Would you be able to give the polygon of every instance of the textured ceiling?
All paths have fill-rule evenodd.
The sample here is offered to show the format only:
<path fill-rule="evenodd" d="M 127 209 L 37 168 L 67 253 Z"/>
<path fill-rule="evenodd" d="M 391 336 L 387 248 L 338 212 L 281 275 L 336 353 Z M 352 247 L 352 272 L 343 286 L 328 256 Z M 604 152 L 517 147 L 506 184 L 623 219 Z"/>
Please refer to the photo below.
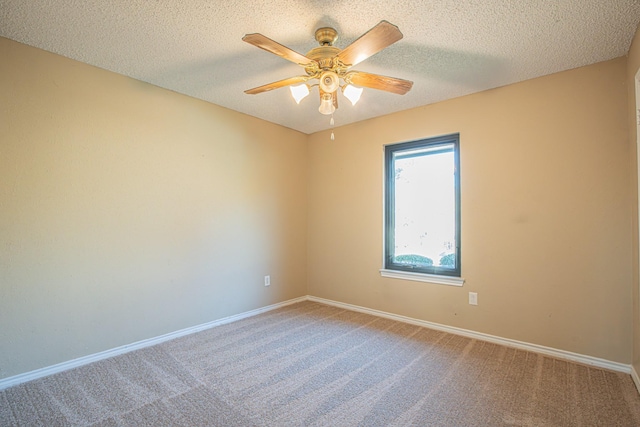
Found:
<path fill-rule="evenodd" d="M 640 18 L 640 0 L 448 0 L 394 1 L 278 0 L 260 1 L 180 0 L 0 0 L 0 36 L 30 45 L 307 133 L 329 128 L 329 119 L 318 112 L 318 96 L 309 96 L 297 106 L 286 88 L 256 95 L 245 95 L 243 90 L 304 73 L 301 67 L 241 41 L 246 33 L 260 33 L 303 54 L 317 46 L 313 33 L 321 26 L 332 26 L 339 31 L 336 47 L 343 48 L 383 19 L 397 25 L 404 35 L 403 39 L 353 68 L 414 81 L 413 90 L 402 96 L 366 88 L 360 102 L 354 107 L 341 96 L 339 109 L 334 113 L 337 126 L 622 56 L 627 53 Z"/>

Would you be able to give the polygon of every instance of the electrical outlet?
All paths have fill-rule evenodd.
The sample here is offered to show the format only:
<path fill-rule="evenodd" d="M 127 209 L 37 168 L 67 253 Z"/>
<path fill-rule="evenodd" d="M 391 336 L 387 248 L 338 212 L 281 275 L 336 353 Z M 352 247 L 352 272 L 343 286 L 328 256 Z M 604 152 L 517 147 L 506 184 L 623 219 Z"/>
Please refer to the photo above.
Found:
<path fill-rule="evenodd" d="M 472 305 L 478 305 L 478 297 L 476 292 L 469 292 L 469 304 Z"/>
<path fill-rule="evenodd" d="M 264 286 L 270 286 L 270 277 L 271 276 L 268 275 L 264 276 Z"/>

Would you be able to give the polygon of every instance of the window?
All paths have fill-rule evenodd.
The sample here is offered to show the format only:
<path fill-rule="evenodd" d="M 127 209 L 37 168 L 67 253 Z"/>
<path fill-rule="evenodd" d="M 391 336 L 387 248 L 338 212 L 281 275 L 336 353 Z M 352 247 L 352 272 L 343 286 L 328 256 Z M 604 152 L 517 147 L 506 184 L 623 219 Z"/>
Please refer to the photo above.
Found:
<path fill-rule="evenodd" d="M 387 276 L 458 285 L 463 284 L 460 278 L 461 268 L 460 245 L 460 190 L 459 167 L 459 134 L 455 134 L 385 146 L 385 246 L 383 275 Z M 435 276 L 452 276 L 438 281 Z"/>

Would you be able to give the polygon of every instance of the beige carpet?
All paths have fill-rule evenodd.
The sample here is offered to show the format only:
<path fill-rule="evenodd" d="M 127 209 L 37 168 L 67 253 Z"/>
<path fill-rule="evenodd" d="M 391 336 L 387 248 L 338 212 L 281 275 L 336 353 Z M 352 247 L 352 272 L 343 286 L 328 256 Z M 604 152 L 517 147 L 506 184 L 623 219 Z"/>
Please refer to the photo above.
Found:
<path fill-rule="evenodd" d="M 640 426 L 640 398 L 629 375 L 576 364 L 536 354 L 311 302 L 304 302 L 270 312 L 0 391 L 0 426 L 98 425 L 103 426 L 356 426 Z"/>

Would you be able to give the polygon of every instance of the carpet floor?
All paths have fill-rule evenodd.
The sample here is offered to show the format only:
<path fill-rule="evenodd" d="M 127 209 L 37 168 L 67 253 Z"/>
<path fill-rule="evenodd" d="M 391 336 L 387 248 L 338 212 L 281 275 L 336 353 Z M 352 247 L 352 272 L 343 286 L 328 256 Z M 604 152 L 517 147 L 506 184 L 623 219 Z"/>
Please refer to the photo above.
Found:
<path fill-rule="evenodd" d="M 0 391 L 0 426 L 11 426 L 321 426 L 640 426 L 640 397 L 629 375 L 605 370 L 383 318 L 307 301 L 39 379 Z"/>

